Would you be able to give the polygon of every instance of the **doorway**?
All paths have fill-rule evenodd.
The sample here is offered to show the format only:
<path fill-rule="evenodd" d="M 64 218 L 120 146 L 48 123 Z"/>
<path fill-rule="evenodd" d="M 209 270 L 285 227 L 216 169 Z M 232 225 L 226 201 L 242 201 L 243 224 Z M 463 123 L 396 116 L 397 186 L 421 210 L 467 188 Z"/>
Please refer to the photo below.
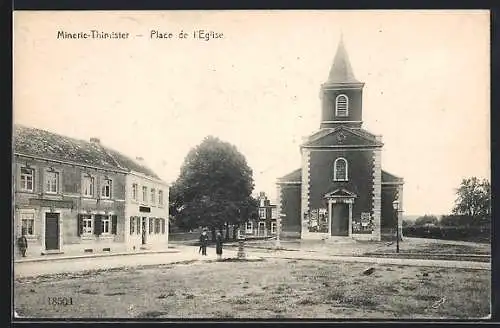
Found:
<path fill-rule="evenodd" d="M 147 229 L 147 218 L 143 217 L 142 220 L 142 244 L 145 245 L 146 243 L 146 239 L 147 233 L 146 235 Z"/>
<path fill-rule="evenodd" d="M 59 250 L 59 237 L 60 239 L 59 232 L 59 213 L 46 213 L 45 218 L 45 246 L 46 250 Z"/>
<path fill-rule="evenodd" d="M 266 226 L 265 222 L 259 222 L 258 229 L 258 236 L 265 236 L 266 234 L 266 229 L 265 224 Z"/>
<path fill-rule="evenodd" d="M 331 226 L 331 236 L 349 236 L 349 205 L 346 203 L 332 203 Z"/>

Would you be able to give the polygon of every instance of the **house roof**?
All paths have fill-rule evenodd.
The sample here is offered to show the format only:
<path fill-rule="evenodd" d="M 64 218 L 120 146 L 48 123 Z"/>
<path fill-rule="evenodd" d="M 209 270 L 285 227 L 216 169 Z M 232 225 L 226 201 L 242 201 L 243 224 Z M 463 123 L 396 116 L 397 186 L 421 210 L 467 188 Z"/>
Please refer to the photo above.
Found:
<path fill-rule="evenodd" d="M 115 150 L 104 146 L 99 143 L 80 140 L 64 136 L 36 128 L 27 127 L 20 125 L 15 125 L 13 137 L 14 153 L 34 156 L 92 166 L 113 170 L 128 171 L 134 171 L 156 179 L 160 179 L 152 170 Z"/>
<path fill-rule="evenodd" d="M 301 168 L 295 170 L 280 178 L 278 178 L 278 182 L 280 183 L 293 182 L 297 183 L 297 182 L 301 183 L 302 179 L 302 174 L 301 176 L 302 170 Z"/>

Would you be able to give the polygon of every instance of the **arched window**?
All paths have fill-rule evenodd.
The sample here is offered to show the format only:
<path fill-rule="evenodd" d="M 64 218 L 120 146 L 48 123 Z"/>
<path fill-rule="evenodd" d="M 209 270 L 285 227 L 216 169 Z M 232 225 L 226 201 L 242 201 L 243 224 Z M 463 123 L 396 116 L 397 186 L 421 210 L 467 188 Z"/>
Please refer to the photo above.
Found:
<path fill-rule="evenodd" d="M 346 159 L 342 158 L 337 158 L 334 163 L 334 181 L 347 181 L 348 179 L 348 164 Z"/>
<path fill-rule="evenodd" d="M 348 116 L 349 108 L 349 100 L 347 96 L 343 94 L 336 96 L 335 104 L 336 116 L 340 117 L 344 117 Z"/>

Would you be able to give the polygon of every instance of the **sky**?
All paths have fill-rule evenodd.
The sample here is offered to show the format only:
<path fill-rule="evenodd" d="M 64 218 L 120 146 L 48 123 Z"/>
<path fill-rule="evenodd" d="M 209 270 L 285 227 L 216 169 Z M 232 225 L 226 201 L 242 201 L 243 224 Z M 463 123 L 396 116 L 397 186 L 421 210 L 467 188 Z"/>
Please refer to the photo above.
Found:
<path fill-rule="evenodd" d="M 246 158 L 254 173 L 255 193 L 263 191 L 276 200 L 276 179 L 301 166 L 300 145 L 302 138 L 318 130 L 321 112 L 319 94 L 321 83 L 326 81 L 342 33 L 356 79 L 365 82 L 363 97 L 363 129 L 383 136 L 382 168 L 404 179 L 404 212 L 409 215 L 448 213 L 453 207 L 455 191 L 463 177 L 490 178 L 490 87 L 489 12 L 485 11 L 237 11 L 115 12 L 14 12 L 14 114 L 14 123 L 43 129 L 78 139 L 100 138 L 101 143 L 132 157 L 140 156 L 165 181 L 174 182 L 189 150 L 210 134 L 235 145 Z M 57 39 L 58 30 L 73 33 L 92 31 L 129 33 L 128 39 Z M 198 30 L 213 31 L 223 36 L 209 41 L 193 38 L 193 32 Z M 174 34 L 171 39 L 151 37 L 151 31 Z M 181 31 L 187 33 L 188 39 L 177 38 Z"/>

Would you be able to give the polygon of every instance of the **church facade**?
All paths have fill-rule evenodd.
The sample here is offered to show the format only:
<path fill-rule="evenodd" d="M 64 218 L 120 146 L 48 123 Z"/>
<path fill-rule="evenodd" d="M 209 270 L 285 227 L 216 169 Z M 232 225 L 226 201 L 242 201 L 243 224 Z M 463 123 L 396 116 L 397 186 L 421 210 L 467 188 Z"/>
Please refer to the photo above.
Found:
<path fill-rule="evenodd" d="M 383 145 L 381 136 L 373 134 L 363 129 L 362 113 L 363 109 L 362 99 L 364 84 L 355 78 L 343 41 L 341 39 L 327 81 L 321 85 L 321 121 L 319 130 L 306 138 L 300 146 L 302 161 L 300 168 L 278 179 L 277 186 L 277 211 L 282 218 L 281 233 L 283 237 L 299 237 L 303 239 L 342 239 L 373 240 L 377 241 L 395 238 L 397 228 L 401 233 L 402 221 L 403 179 L 383 170 L 381 166 L 381 153 Z M 399 203 L 398 209 L 393 209 L 393 203 L 397 199 Z"/>

